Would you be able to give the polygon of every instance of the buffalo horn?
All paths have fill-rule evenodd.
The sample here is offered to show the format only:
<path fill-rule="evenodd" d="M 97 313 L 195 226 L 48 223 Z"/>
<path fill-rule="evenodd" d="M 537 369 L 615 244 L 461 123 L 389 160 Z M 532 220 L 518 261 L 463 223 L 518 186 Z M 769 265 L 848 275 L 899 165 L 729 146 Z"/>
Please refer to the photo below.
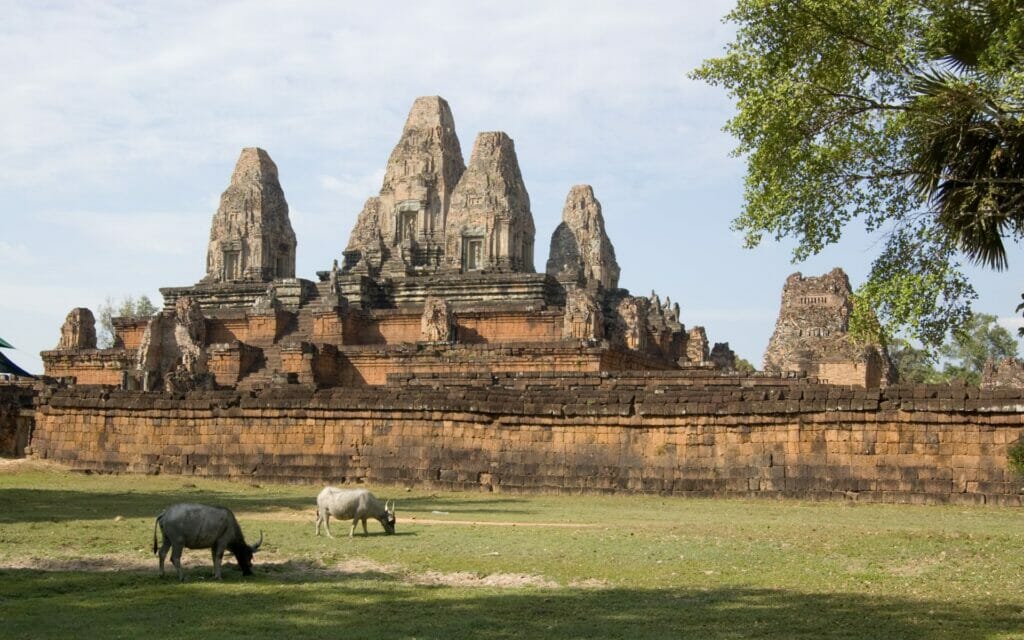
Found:
<path fill-rule="evenodd" d="M 251 552 L 256 553 L 261 545 L 263 541 L 263 533 L 261 529 L 260 534 L 260 536 L 259 541 L 255 544 L 251 546 Z"/>

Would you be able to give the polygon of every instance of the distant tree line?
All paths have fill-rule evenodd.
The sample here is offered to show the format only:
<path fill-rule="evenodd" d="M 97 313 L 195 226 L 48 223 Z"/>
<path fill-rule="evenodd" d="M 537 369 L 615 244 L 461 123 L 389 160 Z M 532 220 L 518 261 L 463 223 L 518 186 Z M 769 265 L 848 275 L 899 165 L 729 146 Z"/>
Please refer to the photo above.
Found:
<path fill-rule="evenodd" d="M 119 302 L 108 296 L 98 308 L 98 314 L 99 326 L 97 332 L 97 345 L 101 348 L 111 348 L 114 343 L 114 335 L 113 318 L 117 317 L 132 318 L 138 318 L 152 316 L 159 310 L 145 294 L 136 298 L 128 294 Z"/>

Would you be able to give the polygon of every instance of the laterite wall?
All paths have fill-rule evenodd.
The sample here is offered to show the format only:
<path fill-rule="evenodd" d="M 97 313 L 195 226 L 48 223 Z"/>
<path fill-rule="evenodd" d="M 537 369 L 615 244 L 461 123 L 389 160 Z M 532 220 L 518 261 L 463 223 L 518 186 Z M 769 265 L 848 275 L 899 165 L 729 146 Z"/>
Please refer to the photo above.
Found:
<path fill-rule="evenodd" d="M 33 386 L 27 383 L 15 383 L 1 382 L 0 387 L 0 456 L 9 457 L 18 457 L 23 456 L 30 439 L 33 425 L 32 408 L 36 402 L 38 392 Z"/>
<path fill-rule="evenodd" d="M 32 453 L 82 468 L 109 472 L 176 473 L 285 481 L 424 485 L 502 491 L 597 492 L 630 491 L 688 495 L 783 496 L 881 501 L 1020 504 L 1023 482 L 1006 469 L 1006 450 L 1024 434 L 1024 389 L 984 391 L 956 386 L 898 386 L 877 390 L 752 379 L 690 380 L 682 376 L 655 373 L 636 376 L 597 374 L 395 379 L 385 388 L 341 388 L 317 392 L 289 385 L 257 395 L 210 391 L 176 399 L 166 395 L 76 388 L 57 392 L 37 412 Z"/>

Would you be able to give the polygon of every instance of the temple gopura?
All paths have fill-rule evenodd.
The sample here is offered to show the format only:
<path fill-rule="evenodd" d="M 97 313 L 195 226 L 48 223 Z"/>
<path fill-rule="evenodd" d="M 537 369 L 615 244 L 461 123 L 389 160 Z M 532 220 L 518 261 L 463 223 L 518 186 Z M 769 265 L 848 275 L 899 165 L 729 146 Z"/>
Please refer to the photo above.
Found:
<path fill-rule="evenodd" d="M 635 296 L 619 286 L 620 269 L 605 227 L 600 203 L 589 185 L 572 186 L 566 199 L 561 222 L 553 232 L 545 271 L 534 270 L 535 224 L 512 138 L 502 132 L 478 133 L 467 165 L 447 101 L 436 96 L 416 99 L 389 159 L 380 192 L 366 200 L 342 255 L 314 281 L 296 277 L 296 239 L 275 163 L 262 148 L 244 148 L 212 221 L 204 276 L 193 286 L 161 288 L 165 308 L 151 318 L 114 318 L 114 347 L 97 350 L 93 314 L 81 307 L 69 313 L 56 350 L 42 352 L 46 375 L 80 384 L 101 384 L 136 390 L 181 392 L 217 388 L 259 389 L 287 383 L 322 387 L 384 385 L 394 376 L 660 371 L 689 371 L 698 376 L 734 370 L 736 358 L 726 342 L 710 346 L 704 328 L 682 325 L 679 305 L 655 295 Z M 879 387 L 889 379 L 884 349 L 852 347 L 845 335 L 849 291 L 845 274 L 825 277 L 829 291 L 819 297 L 800 295 L 796 307 L 819 309 L 808 316 L 791 313 L 790 288 L 814 288 L 814 278 L 791 277 L 783 296 L 783 311 L 765 362 L 767 372 L 816 376 L 823 381 Z"/>

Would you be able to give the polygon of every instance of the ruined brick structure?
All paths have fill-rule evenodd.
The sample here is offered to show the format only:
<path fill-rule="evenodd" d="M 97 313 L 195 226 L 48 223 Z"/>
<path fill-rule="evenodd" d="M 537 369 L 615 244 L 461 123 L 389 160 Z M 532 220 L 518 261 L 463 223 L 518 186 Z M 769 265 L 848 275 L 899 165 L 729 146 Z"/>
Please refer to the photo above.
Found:
<path fill-rule="evenodd" d="M 8 382 L 0 381 L 0 457 L 16 457 L 25 455 L 31 437 L 37 403 L 38 390 L 33 383 Z"/>
<path fill-rule="evenodd" d="M 1024 435 L 1024 389 L 986 391 L 960 386 L 892 386 L 883 390 L 833 386 L 771 376 L 740 377 L 699 370 L 629 374 L 546 374 L 398 376 L 387 387 L 339 388 L 316 391 L 303 385 L 284 385 L 253 395 L 236 391 L 193 392 L 177 400 L 158 394 L 78 387 L 59 392 L 38 411 L 33 453 L 80 468 L 111 472 L 176 473 L 289 482 L 367 483 L 514 492 L 656 492 L 665 494 L 789 497 L 891 502 L 1022 505 L 1024 481 L 1006 468 L 1006 449 Z"/>
<path fill-rule="evenodd" d="M 841 269 L 815 279 L 795 274 L 786 281 L 777 328 L 765 356 L 766 373 L 737 375 L 735 355 L 723 341 L 712 346 L 704 328 L 684 326 L 679 304 L 655 294 L 636 296 L 618 286 L 620 271 L 593 188 L 579 184 L 570 189 L 543 274 L 534 270 L 535 226 L 512 139 L 503 132 L 480 133 L 465 165 L 450 108 L 441 97 L 417 98 L 389 160 L 380 192 L 367 200 L 340 256 L 312 280 L 295 277 L 295 241 L 276 167 L 264 150 L 245 149 L 214 217 L 205 274 L 195 285 L 163 288 L 164 308 L 149 319 L 114 319 L 114 347 L 97 350 L 89 310 L 73 310 L 56 349 L 42 353 L 47 375 L 71 384 L 35 400 L 32 453 L 83 469 L 118 472 L 164 472 L 288 481 L 411 484 L 499 491 L 645 491 L 684 495 L 760 495 L 893 501 L 1020 504 L 1022 482 L 1006 468 L 1006 449 L 1024 435 L 1024 392 L 1008 364 L 987 390 L 956 386 L 888 386 L 890 365 L 881 344 L 858 345 L 848 336 L 851 290 Z"/>
<path fill-rule="evenodd" d="M 870 387 L 886 386 L 894 377 L 893 368 L 884 345 L 874 343 L 860 344 L 848 333 L 850 316 L 853 310 L 852 291 L 848 277 L 842 269 L 837 268 L 820 277 L 806 277 L 799 273 L 791 274 L 785 282 L 778 320 L 764 357 L 764 370 L 770 372 L 792 372 L 814 377 L 823 382 L 860 385 Z"/>
<path fill-rule="evenodd" d="M 1017 388 L 1024 387 L 1024 362 L 1014 357 L 1008 357 L 997 361 L 989 359 L 985 364 L 982 372 L 981 387 L 986 389 L 1005 388 Z"/>
<path fill-rule="evenodd" d="M 710 359 L 704 328 L 683 326 L 678 305 L 657 296 L 634 296 L 618 286 L 620 269 L 604 225 L 601 207 L 590 185 L 576 185 L 569 192 L 545 274 L 534 271 L 535 227 L 513 140 L 504 132 L 479 133 L 466 166 L 448 103 L 436 96 L 416 99 L 388 161 L 380 192 L 366 201 L 339 261 L 313 281 L 295 277 L 295 239 L 276 165 L 263 149 L 244 148 L 212 221 L 205 274 L 194 286 L 163 288 L 164 310 L 148 320 L 115 319 L 115 348 L 100 351 L 73 336 L 43 355 L 47 375 L 89 384 L 107 384 L 132 389 L 180 392 L 200 388 L 260 389 L 277 384 L 300 383 L 320 387 L 382 385 L 395 373 L 662 370 L 712 368 L 731 361 L 727 352 Z M 84 318 L 89 310 L 76 310 L 68 320 Z"/>

